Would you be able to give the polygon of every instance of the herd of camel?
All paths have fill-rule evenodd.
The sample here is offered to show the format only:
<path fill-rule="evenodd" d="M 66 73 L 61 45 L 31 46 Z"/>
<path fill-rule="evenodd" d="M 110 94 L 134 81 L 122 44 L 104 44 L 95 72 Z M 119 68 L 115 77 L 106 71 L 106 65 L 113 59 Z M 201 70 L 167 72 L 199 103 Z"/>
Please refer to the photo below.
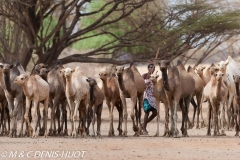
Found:
<path fill-rule="evenodd" d="M 43 63 L 37 64 L 31 74 L 27 74 L 20 63 L 13 65 L 5 63 L 0 63 L 0 113 L 1 117 L 0 126 L 2 135 L 8 135 L 11 137 L 17 137 L 28 136 L 34 138 L 38 135 L 42 136 L 69 135 L 73 137 L 90 135 L 89 127 L 92 123 L 92 127 L 91 136 L 101 136 L 101 118 L 103 103 L 105 98 L 109 111 L 109 127 L 108 136 L 114 136 L 113 117 L 113 110 L 115 106 L 119 114 L 118 128 L 117 128 L 119 136 L 127 136 L 127 121 L 128 115 L 127 108 L 130 108 L 133 127 L 134 135 L 138 136 L 142 134 L 141 118 L 143 98 L 145 87 L 144 80 L 135 65 L 132 62 L 129 67 L 117 66 L 114 68 L 114 72 L 104 71 L 99 73 L 99 77 L 102 81 L 102 88 L 99 88 L 95 78 L 86 77 L 80 67 L 72 68 L 66 68 L 59 62 L 49 67 Z M 229 129 L 235 126 L 236 132 L 236 136 L 239 136 L 240 110 L 240 96 L 239 92 L 240 70 L 237 63 L 229 56 L 227 60 L 208 66 L 189 66 L 186 70 L 183 64 L 179 60 L 173 67 L 168 60 L 161 60 L 157 62 L 161 73 L 161 78 L 159 78 L 158 71 L 152 74 L 150 78 L 153 83 L 154 88 L 153 90 L 158 112 L 157 117 L 157 130 L 155 136 L 159 136 L 160 103 L 163 103 L 165 108 L 165 119 L 164 136 L 179 137 L 179 132 L 177 126 L 178 112 L 178 106 L 180 106 L 182 114 L 182 124 L 181 128 L 182 136 L 188 136 L 187 129 L 194 127 L 195 116 L 197 111 L 196 128 L 205 127 L 202 112 L 202 102 L 208 102 L 207 135 L 211 135 L 211 127 L 214 131 L 213 136 L 225 135 L 224 129 Z M 192 122 L 188 116 L 188 112 L 190 103 L 194 106 L 194 112 Z M 67 107 L 69 107 L 70 114 L 71 129 L 68 134 L 67 121 Z M 21 118 L 21 126 L 19 134 L 17 136 L 17 117 L 19 114 Z M 49 106 L 51 109 L 51 119 L 50 128 L 47 127 L 48 110 Z M 44 106 L 43 111 L 43 117 L 41 117 L 39 105 L 41 102 Z M 95 119 L 97 119 L 97 130 L 94 129 Z M 25 132 L 23 132 L 24 122 L 26 126 Z M 127 105 L 126 98 L 131 98 Z M 227 121 L 225 118 L 225 112 L 227 116 Z M 41 119 L 43 119 L 43 123 L 41 125 Z"/>

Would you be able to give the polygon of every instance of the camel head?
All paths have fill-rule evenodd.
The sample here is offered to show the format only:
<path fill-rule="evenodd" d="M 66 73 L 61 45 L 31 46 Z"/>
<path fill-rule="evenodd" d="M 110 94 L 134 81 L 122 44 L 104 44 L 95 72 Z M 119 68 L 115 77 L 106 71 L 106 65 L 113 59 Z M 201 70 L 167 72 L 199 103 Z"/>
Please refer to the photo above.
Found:
<path fill-rule="evenodd" d="M 61 75 L 62 75 L 66 78 L 68 78 L 72 76 L 72 74 L 75 70 L 76 69 L 66 68 L 65 69 L 61 69 L 60 71 Z"/>
<path fill-rule="evenodd" d="M 14 68 L 12 67 L 14 66 L 6 63 L 3 65 L 3 68 L 4 72 L 10 72 L 10 69 Z"/>
<path fill-rule="evenodd" d="M 224 72 L 226 71 L 226 68 L 229 63 L 229 61 L 227 60 L 225 61 L 219 61 L 221 62 L 217 63 L 217 67 L 220 68 L 218 69 Z"/>
<path fill-rule="evenodd" d="M 195 66 L 196 73 L 199 75 L 203 75 L 203 72 L 206 67 L 204 66 Z"/>
<path fill-rule="evenodd" d="M 222 79 L 224 75 L 225 74 L 221 71 L 218 71 L 214 73 L 214 77 L 215 76 L 217 81 L 222 80 Z"/>
<path fill-rule="evenodd" d="M 90 77 L 89 76 L 86 80 L 89 84 L 89 86 L 93 86 L 98 84 L 97 83 L 96 80 Z"/>
<path fill-rule="evenodd" d="M 156 83 L 159 76 L 157 73 L 159 72 L 157 71 L 155 72 L 153 73 L 155 74 L 150 75 L 150 80 L 154 83 Z"/>
<path fill-rule="evenodd" d="M 0 63 L 0 73 L 4 72 L 3 71 L 3 65 L 4 67 L 3 63 Z"/>
<path fill-rule="evenodd" d="M 117 66 L 115 69 L 117 76 L 121 76 L 124 70 L 124 66 Z"/>
<path fill-rule="evenodd" d="M 213 66 L 212 66 L 208 69 L 210 70 L 210 74 L 213 75 L 220 70 L 219 67 Z"/>
<path fill-rule="evenodd" d="M 109 75 L 109 73 L 105 71 L 101 72 L 100 71 L 99 76 L 101 80 L 106 80 Z"/>
<path fill-rule="evenodd" d="M 49 74 L 49 69 L 45 68 L 41 68 L 43 69 L 40 69 L 40 73 L 39 74 L 43 79 L 47 78 L 48 72 Z"/>
<path fill-rule="evenodd" d="M 37 64 L 34 68 L 34 70 L 38 72 L 39 73 L 42 68 L 47 68 L 48 66 L 49 65 L 42 63 Z"/>
<path fill-rule="evenodd" d="M 159 67 L 161 71 L 166 70 L 168 66 L 169 64 L 170 66 L 170 62 L 166 60 L 162 60 L 158 63 L 159 65 Z"/>
<path fill-rule="evenodd" d="M 14 83 L 17 84 L 21 84 L 19 85 L 23 84 L 28 80 L 29 76 L 28 74 L 22 74 L 18 76 L 14 79 Z"/>
<path fill-rule="evenodd" d="M 233 75 L 233 79 L 235 84 L 238 83 L 239 85 L 240 80 L 240 76 L 238 75 Z"/>

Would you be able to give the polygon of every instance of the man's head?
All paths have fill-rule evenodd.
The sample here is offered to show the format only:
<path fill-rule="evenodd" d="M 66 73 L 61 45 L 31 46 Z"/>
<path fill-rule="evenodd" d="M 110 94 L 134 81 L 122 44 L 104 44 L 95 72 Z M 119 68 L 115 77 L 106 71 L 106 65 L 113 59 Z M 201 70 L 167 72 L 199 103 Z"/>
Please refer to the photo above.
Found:
<path fill-rule="evenodd" d="M 155 70 L 155 66 L 152 62 L 151 60 L 148 66 L 148 71 L 151 75 Z"/>

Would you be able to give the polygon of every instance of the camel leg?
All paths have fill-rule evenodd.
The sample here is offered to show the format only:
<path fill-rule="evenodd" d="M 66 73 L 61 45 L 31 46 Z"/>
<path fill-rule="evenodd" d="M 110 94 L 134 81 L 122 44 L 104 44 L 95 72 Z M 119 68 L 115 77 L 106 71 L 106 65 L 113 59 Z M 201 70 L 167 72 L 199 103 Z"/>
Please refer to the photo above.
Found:
<path fill-rule="evenodd" d="M 58 110 L 59 102 L 59 97 L 55 97 L 54 99 L 54 103 L 53 103 L 51 115 L 52 119 L 51 120 L 53 123 L 53 135 L 56 135 L 56 118 L 59 118 L 55 116 L 57 116 L 57 112 L 60 114 L 58 111 L 55 110 Z"/>
<path fill-rule="evenodd" d="M 211 118 L 212 106 L 210 102 L 208 100 L 208 124 L 207 128 L 208 126 L 207 132 L 207 136 L 211 136 L 211 126 L 210 128 Z"/>
<path fill-rule="evenodd" d="M 227 130 L 231 129 L 230 128 L 230 121 L 232 113 L 231 112 L 231 106 L 233 98 L 233 93 L 232 95 L 229 91 L 229 99 L 227 105 L 227 110 L 226 108 L 227 114 Z"/>
<path fill-rule="evenodd" d="M 37 107 L 39 103 L 38 100 L 34 100 L 33 103 L 32 114 L 33 126 L 36 126 L 37 122 L 37 117 L 38 119 L 37 114 Z M 36 128 L 33 129 L 32 138 L 36 138 L 37 137 L 36 130 L 37 132 Z"/>
<path fill-rule="evenodd" d="M 238 128 L 237 132 L 239 133 L 240 129 L 240 108 L 238 108 L 237 111 L 237 116 Z M 239 106 L 238 105 L 238 107 L 239 107 Z"/>
<path fill-rule="evenodd" d="M 30 123 L 29 119 L 29 115 L 31 100 L 30 99 L 26 97 L 26 111 L 24 117 L 28 125 L 28 129 L 30 133 L 30 137 L 32 137 L 33 129 Z"/>
<path fill-rule="evenodd" d="M 173 121 L 174 127 L 173 136 L 174 138 L 178 138 L 180 136 L 178 136 L 177 121 L 178 117 L 177 114 L 177 110 L 179 102 L 179 98 L 175 98 L 174 101 L 174 108 Z M 173 97 L 178 97 L 176 96 L 175 96 Z"/>
<path fill-rule="evenodd" d="M 89 128 L 92 121 L 93 111 L 92 107 L 90 104 L 87 108 L 87 135 L 89 136 L 90 135 Z"/>
<path fill-rule="evenodd" d="M 133 131 L 135 132 L 134 136 L 139 136 L 138 129 L 138 128 L 135 121 L 135 113 L 134 115 L 136 104 L 136 98 L 131 98 L 130 104 L 131 108 L 131 117 L 133 124 Z M 134 97 L 136 97 L 135 95 Z"/>
<path fill-rule="evenodd" d="M 2 126 L 2 130 L 1 135 L 5 134 L 4 133 L 3 121 L 4 119 L 3 120 L 4 114 L 4 109 L 2 103 L 1 104 L 1 116 L 0 129 Z"/>
<path fill-rule="evenodd" d="M 211 102 L 212 107 L 213 111 L 213 115 L 212 113 L 214 121 L 214 136 L 215 136 L 219 135 L 217 133 L 217 127 L 218 119 L 217 106 L 218 105 L 214 104 L 214 102 Z"/>
<path fill-rule="evenodd" d="M 226 102 L 221 102 L 220 105 L 220 110 L 219 108 L 220 113 L 221 125 L 221 135 L 225 135 L 224 136 L 226 135 L 224 129 L 224 118 L 223 114 L 224 114 L 223 110 L 225 103 Z"/>
<path fill-rule="evenodd" d="M 164 103 L 165 111 L 165 127 L 163 136 L 170 136 L 169 125 L 169 104 L 167 100 L 164 100 L 163 103 Z"/>
<path fill-rule="evenodd" d="M 127 109 L 125 96 L 121 94 L 120 96 L 123 106 L 124 121 L 124 127 L 123 136 L 125 136 L 126 138 L 127 134 L 127 118 L 128 116 Z"/>
<path fill-rule="evenodd" d="M 75 101 L 75 109 L 73 115 L 73 123 L 74 129 L 73 127 L 72 137 L 73 137 L 77 138 L 77 132 L 76 131 L 77 125 L 76 120 L 77 122 L 77 112 L 79 109 L 80 101 L 79 100 L 81 99 L 77 98 L 79 99 Z M 80 113 L 79 114 L 80 116 Z"/>
<path fill-rule="evenodd" d="M 198 106 L 195 101 L 193 97 L 191 100 L 191 104 L 193 105 L 194 111 L 192 121 L 191 123 L 189 119 L 188 120 L 188 128 L 191 129 L 194 127 L 194 123 L 196 112 L 198 108 Z M 197 97 L 197 96 L 196 95 L 196 97 Z M 191 125 L 190 126 L 190 124 L 191 124 Z"/>
<path fill-rule="evenodd" d="M 54 111 L 55 113 L 55 110 L 53 108 L 53 102 L 51 98 L 49 101 L 49 106 L 51 110 L 51 121 L 49 130 L 48 134 L 49 136 L 53 136 L 53 131 L 54 119 L 53 115 L 55 115 Z"/>
<path fill-rule="evenodd" d="M 45 113 L 44 120 L 44 137 L 47 138 L 48 137 L 47 128 L 47 123 L 48 115 L 48 111 L 49 97 L 45 97 L 47 98 L 44 100 L 44 109 Z"/>
<path fill-rule="evenodd" d="M 184 124 L 186 116 L 186 110 L 185 112 L 186 108 L 185 110 L 186 106 L 184 106 L 183 101 L 183 99 L 180 99 L 179 104 L 181 109 L 182 115 L 182 124 L 181 129 L 183 137 L 185 137 L 185 133 Z"/>
<path fill-rule="evenodd" d="M 139 124 L 139 135 L 143 134 L 142 133 L 141 117 L 143 104 L 143 94 L 145 93 L 143 93 L 139 95 L 138 98 L 138 103 L 139 101 L 138 106 L 138 115 L 137 116 Z M 138 124 L 137 125 L 138 127 Z"/>
<path fill-rule="evenodd" d="M 97 136 L 100 137 L 101 137 L 101 129 L 100 131 L 101 125 L 101 117 L 103 104 L 100 104 L 97 108 L 97 113 L 96 111 L 97 115 Z"/>
<path fill-rule="evenodd" d="M 13 125 L 14 130 L 13 134 L 12 132 L 13 137 L 17 137 L 17 117 L 19 108 L 22 109 L 21 107 L 22 107 L 21 103 L 22 104 L 21 100 L 20 102 L 18 97 L 16 97 L 15 103 L 16 101 L 15 106 L 16 106 L 13 111 L 13 119 L 14 123 L 13 121 L 14 127 Z"/>
<path fill-rule="evenodd" d="M 204 95 L 202 94 L 200 105 L 199 110 L 200 108 L 201 120 L 201 128 L 204 128 L 206 126 L 204 122 L 202 111 L 202 106 L 204 98 Z M 197 124 L 199 124 L 199 119 L 197 119 Z M 199 128 L 199 126 L 196 126 L 196 128 Z"/>
<path fill-rule="evenodd" d="M 95 132 L 94 127 L 95 123 L 96 111 L 97 107 L 96 109 L 97 106 L 94 105 L 93 107 L 93 111 L 92 122 L 92 137 L 95 137 Z"/>
<path fill-rule="evenodd" d="M 61 130 L 60 135 L 65 135 L 63 136 L 68 135 L 67 131 L 68 133 L 67 128 L 67 112 L 66 107 L 67 103 L 66 100 L 64 100 L 61 102 L 62 110 L 62 117 Z M 63 132 L 63 130 L 64 126 L 63 126 L 65 123 L 65 128 Z"/>
<path fill-rule="evenodd" d="M 119 119 L 118 126 L 119 136 L 122 136 L 122 131 L 123 133 L 122 129 L 123 115 L 123 111 L 122 104 L 120 103 L 115 105 L 117 106 L 116 107 L 118 111 L 119 115 Z"/>
<path fill-rule="evenodd" d="M 159 137 L 159 126 L 160 116 L 159 111 L 160 113 L 160 101 L 158 100 L 156 100 L 157 114 L 157 130 L 155 136 L 158 137 Z"/>
<path fill-rule="evenodd" d="M 115 102 L 115 100 L 114 100 L 110 103 L 108 100 L 107 104 L 109 111 L 109 116 L 110 126 L 108 134 L 109 137 L 114 136 L 113 121 L 113 110 Z"/>
<path fill-rule="evenodd" d="M 36 124 L 35 129 L 36 131 L 38 126 L 39 130 L 39 134 L 37 135 L 42 136 L 43 136 L 41 124 L 41 118 L 40 107 L 38 103 L 37 110 L 37 126 Z"/>
<path fill-rule="evenodd" d="M 185 108 L 184 110 L 185 114 L 185 120 L 184 125 L 185 123 L 184 128 L 184 136 L 187 137 L 188 137 L 187 128 L 187 122 L 189 118 L 188 115 L 189 111 L 189 107 L 191 99 L 192 99 L 192 95 L 187 96 L 189 97 L 184 98 L 185 106 L 184 104 Z M 193 126 L 191 124 L 188 125 Z M 192 126 L 191 128 L 193 128 Z"/>
<path fill-rule="evenodd" d="M 56 107 L 56 117 L 58 125 L 57 134 L 61 134 L 60 133 L 62 129 L 61 130 L 60 117 L 60 102 Z"/>
<path fill-rule="evenodd" d="M 170 127 L 170 132 L 169 136 L 173 136 L 174 128 L 174 118 L 173 120 L 174 111 L 173 100 L 171 100 L 169 101 L 170 115 L 170 125 L 171 129 Z"/>
<path fill-rule="evenodd" d="M 24 136 L 23 133 L 23 128 L 25 119 L 24 121 L 24 115 L 26 111 L 26 107 L 25 106 L 21 106 L 23 107 L 20 109 L 22 109 L 21 122 L 21 127 L 18 137 L 23 137 Z"/>
<path fill-rule="evenodd" d="M 198 130 L 199 126 L 199 118 L 200 112 L 201 108 L 200 110 L 201 102 L 202 92 L 201 94 L 197 94 L 196 96 L 197 102 L 197 122 L 196 127 Z M 194 125 L 194 117 L 193 119 L 193 127 Z"/>
<path fill-rule="evenodd" d="M 14 119 L 13 114 L 14 106 L 13 101 L 14 103 L 14 98 L 10 95 L 6 95 L 7 100 L 8 104 L 10 119 L 11 117 L 11 125 L 10 123 L 11 128 L 9 133 L 9 137 L 13 137 L 14 125 Z"/>

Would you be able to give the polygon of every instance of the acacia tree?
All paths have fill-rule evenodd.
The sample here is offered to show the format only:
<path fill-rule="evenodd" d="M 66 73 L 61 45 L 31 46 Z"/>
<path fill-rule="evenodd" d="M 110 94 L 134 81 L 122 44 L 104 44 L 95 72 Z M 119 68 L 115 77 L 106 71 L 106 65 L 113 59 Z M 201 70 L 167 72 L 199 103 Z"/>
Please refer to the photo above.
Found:
<path fill-rule="evenodd" d="M 90 3 L 98 3 L 93 0 L 16 0 L 2 0 L 0 10 L 1 20 L 5 23 L 1 25 L 1 46 L 2 58 L 4 61 L 19 60 L 25 68 L 33 55 L 33 54 L 37 55 L 38 59 L 37 63 L 43 62 L 49 64 L 58 58 L 61 53 L 65 48 L 70 46 L 77 41 L 80 41 L 95 36 L 97 36 L 108 33 L 97 33 L 96 35 L 86 36 L 88 32 L 110 25 L 128 16 L 137 9 L 141 7 L 150 0 L 109 0 L 94 10 L 86 10 Z M 76 31 L 74 30 L 77 23 L 85 17 L 94 15 L 98 15 L 97 18 L 93 23 L 86 27 Z M 110 45 L 114 42 L 108 42 L 110 43 L 100 47 L 94 51 L 89 52 L 84 55 L 80 55 L 79 61 L 87 60 L 87 56 L 91 61 L 91 56 L 99 52 L 110 50 L 114 46 Z M 71 56 L 63 61 L 63 63 L 67 63 L 73 61 Z M 110 16 L 117 11 L 117 16 Z M 116 47 L 122 45 L 116 43 Z"/>
<path fill-rule="evenodd" d="M 239 12 L 235 10 L 233 11 L 223 11 L 220 7 L 203 0 L 199 1 L 198 0 L 186 2 L 179 5 L 169 6 L 156 0 L 101 0 L 101 2 L 94 0 L 0 0 L 0 17 L 1 21 L 0 28 L 0 45 L 2 60 L 8 62 L 19 60 L 23 66 L 26 67 L 33 55 L 37 55 L 37 63 L 45 63 L 50 64 L 56 60 L 65 48 L 71 47 L 76 43 L 80 43 L 87 40 L 90 44 L 93 38 L 110 37 L 101 44 L 96 43 L 94 47 L 82 54 L 74 54 L 61 59 L 63 64 L 71 62 L 89 62 L 104 63 L 123 64 L 132 61 L 146 61 L 155 57 L 157 50 L 159 50 L 158 58 L 171 60 L 193 48 L 200 48 L 203 46 L 209 46 L 209 51 L 227 39 L 238 33 L 239 26 Z M 132 60 L 118 60 L 118 51 L 124 51 L 133 54 Z M 97 2 L 98 6 L 91 6 Z"/>

